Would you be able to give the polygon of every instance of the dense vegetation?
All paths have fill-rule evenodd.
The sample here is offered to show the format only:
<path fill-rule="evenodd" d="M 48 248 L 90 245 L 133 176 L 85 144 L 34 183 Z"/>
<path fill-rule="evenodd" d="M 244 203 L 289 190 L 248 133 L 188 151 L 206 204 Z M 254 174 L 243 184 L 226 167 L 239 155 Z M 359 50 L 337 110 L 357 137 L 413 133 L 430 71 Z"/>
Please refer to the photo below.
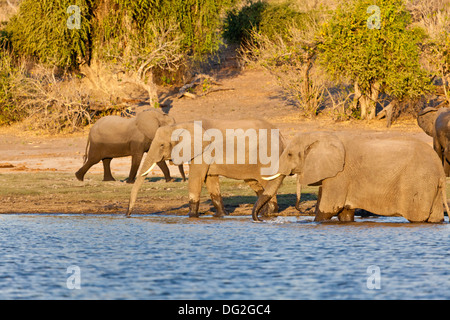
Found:
<path fill-rule="evenodd" d="M 131 92 L 148 95 L 150 105 L 158 106 L 157 82 L 173 84 L 192 69 L 196 62 L 218 52 L 224 43 L 240 43 L 240 56 L 245 65 L 266 68 L 276 75 L 287 94 L 298 102 L 299 110 L 305 116 L 313 117 L 319 113 L 327 114 L 336 119 L 372 119 L 384 107 L 384 113 L 417 112 L 419 102 L 436 99 L 436 84 L 443 94 L 440 99 L 448 102 L 448 77 L 450 73 L 450 5 L 444 0 L 382 0 L 322 1 L 154 0 L 48 0 L 44 1 L 18 0 L 12 2 L 18 5 L 7 18 L 0 16 L 0 125 L 30 119 L 27 126 L 55 131 L 73 129 L 90 123 L 95 117 L 124 109 Z"/>

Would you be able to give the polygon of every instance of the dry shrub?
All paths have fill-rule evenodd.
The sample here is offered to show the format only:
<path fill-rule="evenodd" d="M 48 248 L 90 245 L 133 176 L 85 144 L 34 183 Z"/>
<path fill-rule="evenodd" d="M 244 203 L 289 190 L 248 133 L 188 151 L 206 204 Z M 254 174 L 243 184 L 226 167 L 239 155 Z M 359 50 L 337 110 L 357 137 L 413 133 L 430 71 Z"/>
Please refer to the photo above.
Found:
<path fill-rule="evenodd" d="M 313 31 L 298 28 L 293 25 L 288 28 L 287 34 L 284 37 L 280 35 L 271 38 L 264 34 L 252 31 L 252 40 L 241 46 L 240 55 L 242 60 L 245 65 L 262 67 L 268 70 L 277 77 L 279 83 L 286 92 L 289 98 L 297 103 L 303 115 L 307 117 L 314 117 L 322 105 L 324 99 L 325 85 L 326 80 L 323 76 L 323 72 L 314 64 L 316 54 L 315 47 L 315 43 L 311 40 Z M 310 24 L 315 24 L 311 20 Z"/>
<path fill-rule="evenodd" d="M 30 64 L 23 61 L 19 65 L 11 80 L 11 88 L 14 99 L 16 112 L 20 113 L 24 119 L 25 128 L 33 130 L 40 129 L 50 132 L 72 132 L 82 127 L 91 123 L 94 119 L 106 114 L 110 114 L 115 111 L 120 112 L 128 106 L 124 105 L 115 105 L 111 103 L 110 97 L 92 94 L 94 91 L 88 89 L 83 78 L 78 76 L 66 75 L 60 75 L 56 68 L 49 69 L 37 64 Z"/>
<path fill-rule="evenodd" d="M 42 67 L 38 67 L 27 76 L 22 64 L 22 71 L 17 74 L 14 80 L 14 96 L 17 102 L 17 107 L 20 112 L 26 114 L 27 121 L 25 123 L 29 129 L 43 129 L 50 132 L 56 132 L 63 131 L 68 129 L 72 131 L 81 126 L 90 123 L 92 119 L 89 110 L 89 105 L 87 96 L 82 93 L 80 86 L 76 84 L 76 79 L 72 79 L 68 82 L 63 81 L 59 78 L 55 76 L 54 70 L 46 69 Z"/>

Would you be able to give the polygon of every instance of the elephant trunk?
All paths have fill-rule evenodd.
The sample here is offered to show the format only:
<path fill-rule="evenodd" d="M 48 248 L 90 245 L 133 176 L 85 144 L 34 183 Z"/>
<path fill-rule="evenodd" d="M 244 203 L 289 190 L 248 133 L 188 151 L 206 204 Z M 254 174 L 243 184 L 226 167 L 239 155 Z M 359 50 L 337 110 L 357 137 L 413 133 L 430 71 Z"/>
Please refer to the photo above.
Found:
<path fill-rule="evenodd" d="M 143 183 L 145 179 L 145 177 L 153 168 L 156 164 L 156 161 L 151 157 L 147 156 L 145 160 L 138 176 L 134 184 L 133 185 L 131 192 L 130 199 L 126 216 L 130 216 L 136 200 L 138 192 Z"/>
<path fill-rule="evenodd" d="M 137 194 L 145 179 L 145 177 L 141 175 L 139 175 L 133 185 L 130 197 L 130 199 L 126 216 L 130 216 L 136 200 L 137 196 Z"/>
<path fill-rule="evenodd" d="M 258 216 L 261 209 L 271 198 L 271 196 L 267 195 L 264 192 L 263 194 L 259 196 L 257 201 L 254 206 L 252 212 L 252 217 L 254 221 L 258 221 L 258 222 L 262 221 Z"/>
<path fill-rule="evenodd" d="M 269 182 L 265 187 L 265 189 L 263 193 L 259 196 L 257 201 L 254 206 L 252 212 L 252 217 L 254 221 L 262 221 L 258 216 L 261 209 L 267 202 L 269 202 L 272 197 L 274 197 L 278 189 L 285 177 L 285 175 L 281 174 L 277 176 L 277 178 Z"/>
<path fill-rule="evenodd" d="M 298 211 L 302 211 L 300 209 L 301 191 L 301 186 L 300 177 L 301 176 L 297 175 L 296 193 L 296 202 L 295 207 Z"/>

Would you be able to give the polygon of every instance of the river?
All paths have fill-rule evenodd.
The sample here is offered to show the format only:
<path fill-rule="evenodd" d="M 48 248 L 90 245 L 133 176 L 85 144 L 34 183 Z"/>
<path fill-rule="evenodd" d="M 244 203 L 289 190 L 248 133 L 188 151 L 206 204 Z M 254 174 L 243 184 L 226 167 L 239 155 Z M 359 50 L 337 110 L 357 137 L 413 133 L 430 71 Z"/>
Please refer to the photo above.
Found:
<path fill-rule="evenodd" d="M 238 217 L 189 219 L 183 216 L 144 215 L 127 218 L 116 215 L 12 215 L 0 215 L 0 299 L 270 299 L 450 299 L 450 224 L 410 224 L 404 218 L 373 217 L 364 219 L 356 218 L 356 222 L 344 224 L 336 222 L 314 223 L 312 217 L 279 217 L 270 222 L 253 223 L 250 217 Z"/>

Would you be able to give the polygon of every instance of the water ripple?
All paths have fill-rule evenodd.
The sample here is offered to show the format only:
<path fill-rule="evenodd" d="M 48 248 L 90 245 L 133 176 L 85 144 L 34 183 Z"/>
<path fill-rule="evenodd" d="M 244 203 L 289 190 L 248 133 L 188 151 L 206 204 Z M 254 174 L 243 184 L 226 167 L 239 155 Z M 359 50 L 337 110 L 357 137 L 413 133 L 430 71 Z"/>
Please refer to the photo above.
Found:
<path fill-rule="evenodd" d="M 148 215 L 127 219 L 122 216 L 104 215 L 4 215 L 0 224 L 0 299 L 446 299 L 450 298 L 450 253 L 448 239 L 450 228 L 448 223 L 435 225 L 406 223 L 402 218 L 382 218 L 361 219 L 354 223 L 344 224 L 337 222 L 317 223 L 310 217 L 279 217 L 265 223 L 253 224 L 250 217 L 238 217 L 189 219 L 185 217 Z M 80 270 L 80 289 L 68 289 L 68 279 L 72 274 L 67 272 L 68 266 L 78 266 Z M 378 266 L 380 289 L 370 289 L 368 285 L 371 275 L 368 266 Z"/>

